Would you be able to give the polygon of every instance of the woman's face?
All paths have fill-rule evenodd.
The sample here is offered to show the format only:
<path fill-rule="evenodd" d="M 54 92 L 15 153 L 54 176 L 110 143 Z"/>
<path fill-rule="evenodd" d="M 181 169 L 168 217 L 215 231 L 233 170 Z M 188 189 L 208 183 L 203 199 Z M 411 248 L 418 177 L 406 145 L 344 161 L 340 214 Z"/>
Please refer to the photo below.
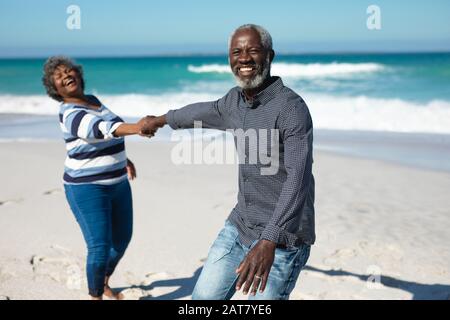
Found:
<path fill-rule="evenodd" d="M 76 96 L 83 93 L 80 77 L 76 70 L 64 65 L 61 65 L 57 67 L 52 76 L 55 87 L 59 95 L 64 98 Z"/>

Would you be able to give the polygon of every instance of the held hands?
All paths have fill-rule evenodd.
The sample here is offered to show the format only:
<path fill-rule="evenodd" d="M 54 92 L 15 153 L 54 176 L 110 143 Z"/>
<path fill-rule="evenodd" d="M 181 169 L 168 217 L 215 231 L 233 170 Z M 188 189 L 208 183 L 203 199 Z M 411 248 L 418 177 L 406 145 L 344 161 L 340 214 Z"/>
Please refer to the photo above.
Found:
<path fill-rule="evenodd" d="M 260 240 L 250 251 L 241 263 L 236 271 L 239 275 L 239 277 L 236 286 L 236 290 L 240 290 L 243 285 L 243 294 L 247 294 L 251 290 L 251 294 L 255 295 L 258 289 L 262 293 L 265 289 L 270 270 L 274 260 L 275 256 L 276 243 L 266 240 Z"/>
<path fill-rule="evenodd" d="M 148 137 L 152 137 L 156 133 L 157 129 L 162 127 L 166 124 L 166 120 L 165 115 L 157 117 L 153 116 L 146 116 L 141 119 L 136 123 L 121 123 L 113 133 L 114 137 L 122 137 L 124 136 L 138 134 L 142 136 Z"/>
<path fill-rule="evenodd" d="M 157 130 L 157 128 L 155 128 L 152 130 L 150 130 L 150 125 L 148 124 L 152 123 L 154 118 L 157 118 L 154 116 L 146 116 L 142 118 L 137 122 L 138 130 L 139 130 L 138 134 L 141 136 L 150 138 L 153 137 Z"/>
<path fill-rule="evenodd" d="M 157 130 L 165 125 L 165 116 L 161 116 L 157 117 L 153 116 L 146 116 L 139 120 L 137 124 L 139 128 L 139 135 L 142 136 L 151 138 L 155 134 Z"/>

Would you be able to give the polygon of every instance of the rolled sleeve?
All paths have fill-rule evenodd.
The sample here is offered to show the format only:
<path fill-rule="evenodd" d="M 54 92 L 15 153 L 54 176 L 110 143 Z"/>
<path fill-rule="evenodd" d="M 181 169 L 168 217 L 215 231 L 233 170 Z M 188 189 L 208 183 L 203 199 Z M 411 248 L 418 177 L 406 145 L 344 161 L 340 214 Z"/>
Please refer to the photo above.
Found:
<path fill-rule="evenodd" d="M 282 238 L 281 236 L 282 232 L 281 228 L 273 224 L 268 224 L 265 228 L 261 235 L 261 239 L 263 239 L 271 241 L 276 243 L 280 243 L 282 242 Z"/>
<path fill-rule="evenodd" d="M 105 132 L 105 137 L 111 139 L 119 139 L 123 137 L 115 136 L 114 134 L 116 130 L 117 130 L 119 126 L 123 124 L 125 122 L 119 121 L 118 122 L 114 122 L 110 125 L 110 129 Z"/>
<path fill-rule="evenodd" d="M 176 123 L 174 117 L 174 113 L 175 115 L 176 110 L 169 110 L 166 115 L 166 121 L 167 123 L 172 129 L 177 130 L 175 129 L 180 129 Z"/>

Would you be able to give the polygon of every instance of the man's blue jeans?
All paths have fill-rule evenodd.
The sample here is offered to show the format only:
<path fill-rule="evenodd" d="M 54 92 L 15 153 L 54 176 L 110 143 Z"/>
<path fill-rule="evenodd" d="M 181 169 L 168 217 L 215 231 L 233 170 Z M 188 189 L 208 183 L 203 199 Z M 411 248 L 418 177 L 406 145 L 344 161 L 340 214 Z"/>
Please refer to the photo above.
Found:
<path fill-rule="evenodd" d="M 132 234 L 133 215 L 131 190 L 128 179 L 119 183 L 112 185 L 87 184 L 75 185 L 65 184 L 65 190 L 66 196 L 72 211 L 81 228 L 84 238 L 86 242 L 88 251 L 86 268 L 89 292 L 90 296 L 102 296 L 104 289 L 105 277 L 111 275 L 122 257 L 130 241 Z"/>
<path fill-rule="evenodd" d="M 241 262 L 251 249 L 241 244 L 238 237 L 238 232 L 235 226 L 227 220 L 224 227 L 221 231 L 210 249 L 207 260 L 204 266 L 193 292 L 192 297 L 193 300 L 226 300 L 231 299 L 235 292 L 235 287 L 238 276 L 235 272 Z M 249 299 L 272 300 L 287 300 L 295 285 L 301 270 L 308 260 L 310 251 L 310 245 L 301 245 L 300 247 L 287 249 L 276 249 L 274 262 L 270 271 L 265 291 L 261 294 L 259 290 L 255 296 L 249 296 Z M 252 246 L 253 247 L 257 241 L 255 241 Z"/>

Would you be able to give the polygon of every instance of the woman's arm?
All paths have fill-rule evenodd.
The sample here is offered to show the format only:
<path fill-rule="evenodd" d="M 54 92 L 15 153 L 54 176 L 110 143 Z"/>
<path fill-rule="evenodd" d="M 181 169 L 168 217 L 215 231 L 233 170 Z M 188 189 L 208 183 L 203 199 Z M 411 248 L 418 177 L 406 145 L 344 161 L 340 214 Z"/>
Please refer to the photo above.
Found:
<path fill-rule="evenodd" d="M 146 116 L 141 119 L 136 123 L 123 123 L 113 132 L 114 136 L 119 137 L 136 134 L 143 135 L 142 133 L 142 129 L 143 129 L 146 122 L 155 117 L 150 116 Z M 152 131 L 147 131 L 145 135 L 147 137 L 152 137 L 156 131 L 157 130 L 150 130 Z"/>

